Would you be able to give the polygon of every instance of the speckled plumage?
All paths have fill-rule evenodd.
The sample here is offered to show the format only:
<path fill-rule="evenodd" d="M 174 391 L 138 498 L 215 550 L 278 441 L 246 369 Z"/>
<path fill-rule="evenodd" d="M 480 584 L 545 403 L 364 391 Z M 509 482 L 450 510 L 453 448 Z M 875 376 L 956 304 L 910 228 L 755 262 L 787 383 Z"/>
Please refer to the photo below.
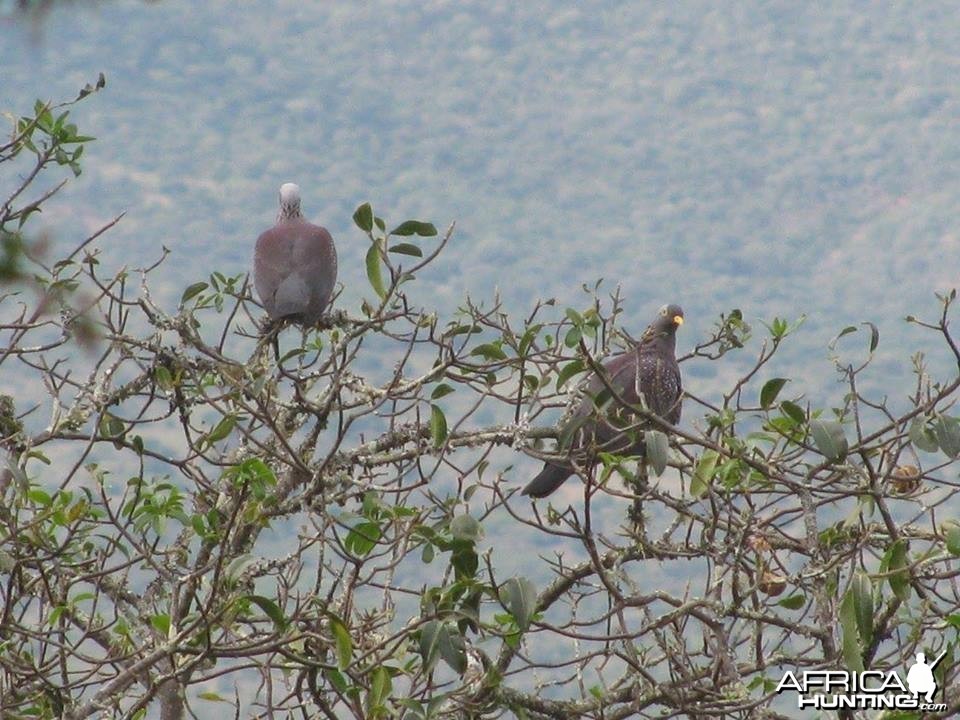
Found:
<path fill-rule="evenodd" d="M 254 258 L 254 286 L 267 313 L 274 320 L 287 319 L 299 324 L 308 326 L 316 324 L 327 309 L 337 279 L 337 256 L 332 237 L 325 228 L 307 222 L 301 213 L 299 188 L 290 182 L 281 186 L 279 211 L 276 225 L 261 234 L 256 243 Z"/>
<path fill-rule="evenodd" d="M 675 304 L 663 307 L 633 349 L 615 357 L 603 364 L 606 381 L 597 375 L 592 376 L 577 408 L 561 427 L 560 444 L 572 460 L 581 465 L 590 461 L 592 454 L 599 450 L 627 455 L 641 455 L 645 449 L 641 426 L 635 427 L 636 419 L 627 406 L 644 403 L 647 409 L 674 426 L 680 421 L 682 406 L 682 385 L 679 367 L 675 357 L 676 329 L 683 321 L 683 310 Z M 557 460 L 545 463 L 540 473 L 524 489 L 522 493 L 536 498 L 548 495 L 558 488 L 574 471 L 572 461 Z"/>

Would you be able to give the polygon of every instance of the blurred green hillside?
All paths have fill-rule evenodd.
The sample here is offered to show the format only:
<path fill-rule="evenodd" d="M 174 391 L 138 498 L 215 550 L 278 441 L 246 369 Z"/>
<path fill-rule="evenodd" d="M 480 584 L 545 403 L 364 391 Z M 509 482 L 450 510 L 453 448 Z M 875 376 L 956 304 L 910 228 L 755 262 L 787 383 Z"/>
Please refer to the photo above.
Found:
<path fill-rule="evenodd" d="M 955 285 L 958 239 L 950 224 L 960 193 L 954 170 L 960 145 L 956 78 L 960 33 L 949 3 L 892 6 L 842 2 L 823 7 L 754 2 L 719 8 L 712 3 L 683 2 L 657 8 L 628 3 L 554 4 L 549 10 L 503 2 L 470 7 L 441 2 L 432 5 L 173 2 L 130 2 L 60 6 L 35 25 L 9 13 L 0 27 L 3 107 L 28 109 L 37 96 L 63 97 L 101 70 L 110 78 L 109 91 L 83 110 L 82 124 L 107 141 L 90 147 L 86 173 L 45 216 L 46 224 L 65 245 L 121 209 L 129 214 L 105 242 L 120 262 L 137 263 L 166 244 L 173 252 L 167 271 L 171 302 L 186 283 L 216 268 L 231 274 L 246 269 L 253 237 L 273 218 L 276 187 L 290 179 L 303 185 L 307 215 L 329 226 L 340 242 L 345 301 L 358 298 L 365 245 L 348 221 L 355 206 L 368 198 L 391 215 L 459 222 L 456 242 L 431 280 L 432 298 L 451 306 L 467 292 L 486 297 L 498 286 L 509 306 L 521 312 L 542 295 L 575 305 L 583 282 L 622 283 L 636 330 L 664 300 L 683 302 L 697 337 L 721 310 L 740 306 L 749 318 L 811 316 L 788 357 L 814 388 L 822 381 L 825 342 L 847 324 L 869 319 L 880 325 L 884 360 L 908 382 L 906 358 L 918 336 L 901 322 L 903 315 L 936 311 L 930 291 Z"/>

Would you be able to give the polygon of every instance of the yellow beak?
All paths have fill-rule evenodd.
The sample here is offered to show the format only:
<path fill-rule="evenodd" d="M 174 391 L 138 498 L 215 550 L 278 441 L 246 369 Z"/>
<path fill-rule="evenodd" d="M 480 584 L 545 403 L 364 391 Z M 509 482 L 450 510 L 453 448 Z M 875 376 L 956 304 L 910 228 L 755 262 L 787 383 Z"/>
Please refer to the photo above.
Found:
<path fill-rule="evenodd" d="M 684 321 L 683 317 L 679 315 L 677 315 L 673 317 L 673 322 L 678 326 L 682 325 Z"/>

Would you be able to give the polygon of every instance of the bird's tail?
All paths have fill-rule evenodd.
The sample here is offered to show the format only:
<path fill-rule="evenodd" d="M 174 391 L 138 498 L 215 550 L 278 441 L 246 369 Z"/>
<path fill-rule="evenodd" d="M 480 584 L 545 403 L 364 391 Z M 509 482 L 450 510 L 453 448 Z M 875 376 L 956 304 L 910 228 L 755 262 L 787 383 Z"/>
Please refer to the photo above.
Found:
<path fill-rule="evenodd" d="M 553 492 L 572 474 L 571 470 L 558 466 L 549 463 L 545 463 L 543 468 L 539 474 L 523 489 L 522 494 L 537 498 L 545 497 Z"/>

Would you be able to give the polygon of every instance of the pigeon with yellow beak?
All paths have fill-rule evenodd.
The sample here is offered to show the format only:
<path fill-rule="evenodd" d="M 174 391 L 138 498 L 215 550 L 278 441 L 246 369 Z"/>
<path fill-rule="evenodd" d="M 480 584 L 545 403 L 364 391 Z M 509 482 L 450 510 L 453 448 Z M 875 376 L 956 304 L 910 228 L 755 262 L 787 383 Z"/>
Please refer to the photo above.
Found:
<path fill-rule="evenodd" d="M 560 429 L 558 445 L 558 458 L 546 462 L 542 470 L 523 490 L 523 494 L 539 499 L 551 494 L 574 473 L 574 465 L 582 467 L 593 459 L 598 451 L 629 455 L 643 455 L 645 448 L 643 434 L 644 425 L 632 410 L 631 406 L 642 406 L 672 425 L 677 425 L 681 416 L 682 390 L 681 376 L 675 353 L 677 327 L 683 324 L 684 316 L 681 306 L 671 304 L 664 306 L 633 348 L 627 352 L 614 357 L 603 364 L 603 378 L 595 374 L 589 380 L 582 400 Z"/>

